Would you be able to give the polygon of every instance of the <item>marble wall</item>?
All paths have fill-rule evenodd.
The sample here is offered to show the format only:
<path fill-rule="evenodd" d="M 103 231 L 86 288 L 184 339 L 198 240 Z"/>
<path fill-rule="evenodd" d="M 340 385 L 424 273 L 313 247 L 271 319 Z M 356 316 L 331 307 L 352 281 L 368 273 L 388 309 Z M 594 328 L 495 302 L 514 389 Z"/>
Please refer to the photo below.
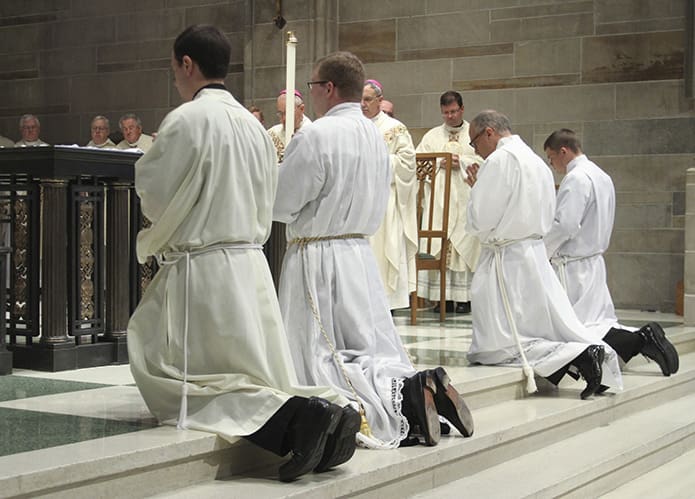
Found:
<path fill-rule="evenodd" d="M 100 113 L 115 119 L 126 111 L 137 111 L 143 118 L 146 131 L 154 131 L 167 111 L 179 103 L 169 68 L 170 48 L 176 33 L 193 22 L 212 22 L 222 27 L 233 43 L 233 58 L 227 85 L 244 104 L 254 103 L 264 109 L 268 127 L 276 122 L 274 100 L 284 83 L 284 31 L 291 29 L 297 33 L 297 87 L 304 93 L 313 60 L 335 49 L 354 51 L 365 61 L 368 75 L 383 82 L 386 96 L 396 104 L 396 116 L 410 127 L 416 142 L 427 129 L 441 122 L 438 99 L 445 89 L 462 91 L 468 120 L 480 109 L 495 108 L 509 115 L 517 132 L 541 153 L 541 144 L 552 130 L 567 125 L 582 135 L 586 152 L 612 175 L 617 191 L 616 225 L 607 258 L 609 282 L 617 307 L 674 310 L 676 283 L 684 277 L 685 171 L 695 165 L 695 104 L 684 95 L 687 0 L 365 0 L 284 0 L 285 30 L 274 26 L 275 0 L 126 0 L 116 3 L 105 0 L 3 0 L 0 4 L 0 59 L 4 62 L 0 80 L 0 134 L 17 138 L 17 117 L 27 111 L 42 117 L 43 137 L 50 142 L 87 142 L 90 117 Z"/>

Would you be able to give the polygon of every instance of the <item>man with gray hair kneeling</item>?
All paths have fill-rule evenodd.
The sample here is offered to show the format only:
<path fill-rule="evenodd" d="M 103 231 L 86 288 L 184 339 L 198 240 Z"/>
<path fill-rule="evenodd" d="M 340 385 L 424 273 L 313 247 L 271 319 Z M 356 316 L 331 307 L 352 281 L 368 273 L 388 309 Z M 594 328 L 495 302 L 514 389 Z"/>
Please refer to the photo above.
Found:
<path fill-rule="evenodd" d="M 602 386 L 622 389 L 622 379 L 616 352 L 595 333 L 581 323 L 548 260 L 543 238 L 551 228 L 555 214 L 555 193 L 553 176 L 545 162 L 528 147 L 518 135 L 512 135 L 510 120 L 498 111 L 489 110 L 480 112 L 471 122 L 469 132 L 470 144 L 485 160 L 482 165 L 472 164 L 467 169 L 467 181 L 472 188 L 468 205 L 467 231 L 480 239 L 483 248 L 471 287 L 473 314 L 473 335 L 468 357 L 472 363 L 522 366 L 527 380 L 527 392 L 536 392 L 534 375 L 538 374 L 556 385 L 570 369 L 576 369 L 588 383 L 579 396 L 584 399 L 598 392 Z"/>

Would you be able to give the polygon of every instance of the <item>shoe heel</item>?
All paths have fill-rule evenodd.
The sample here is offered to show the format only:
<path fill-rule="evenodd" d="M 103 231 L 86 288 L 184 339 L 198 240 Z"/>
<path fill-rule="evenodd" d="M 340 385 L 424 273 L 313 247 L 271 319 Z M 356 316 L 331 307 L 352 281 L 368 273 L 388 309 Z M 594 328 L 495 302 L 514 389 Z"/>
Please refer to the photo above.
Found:
<path fill-rule="evenodd" d="M 446 390 L 449 385 L 451 381 L 449 376 L 446 372 L 444 368 L 438 366 L 434 371 L 435 377 L 439 385 Z"/>
<path fill-rule="evenodd" d="M 434 376 L 425 376 L 427 375 L 423 376 L 426 388 L 430 390 L 434 396 L 437 394 L 437 383 L 435 380 Z"/>

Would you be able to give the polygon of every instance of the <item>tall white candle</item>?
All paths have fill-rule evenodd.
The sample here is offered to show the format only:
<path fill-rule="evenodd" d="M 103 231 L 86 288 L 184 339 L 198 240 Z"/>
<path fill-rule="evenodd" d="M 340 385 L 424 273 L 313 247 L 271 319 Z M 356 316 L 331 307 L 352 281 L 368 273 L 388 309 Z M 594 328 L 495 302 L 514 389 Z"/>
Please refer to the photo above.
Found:
<path fill-rule="evenodd" d="M 295 99 L 294 95 L 295 89 L 296 57 L 296 49 L 297 39 L 292 31 L 287 31 L 286 52 L 286 94 L 285 137 L 285 144 L 288 144 L 294 132 L 294 126 L 295 118 L 294 114 L 295 108 Z"/>

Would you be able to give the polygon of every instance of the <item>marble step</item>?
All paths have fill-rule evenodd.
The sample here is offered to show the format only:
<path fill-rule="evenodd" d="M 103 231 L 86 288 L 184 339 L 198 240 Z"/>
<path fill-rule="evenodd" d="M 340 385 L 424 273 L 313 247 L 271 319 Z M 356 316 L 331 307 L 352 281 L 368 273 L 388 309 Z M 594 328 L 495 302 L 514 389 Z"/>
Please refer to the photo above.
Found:
<path fill-rule="evenodd" d="M 525 398 L 508 401 L 473 411 L 477 427 L 475 435 L 470 440 L 454 435 L 444 437 L 438 446 L 429 448 L 421 446 L 388 451 L 358 450 L 351 461 L 332 472 L 306 476 L 291 484 L 283 484 L 272 480 L 275 470 L 269 467 L 169 492 L 155 497 L 184 498 L 253 497 L 257 499 L 275 498 L 376 497 L 383 499 L 406 497 L 441 487 L 465 477 L 470 477 L 511 460 L 521 459 L 538 449 L 554 445 L 562 449 L 565 440 L 575 438 L 580 442 L 584 435 L 601 428 L 615 426 L 617 420 L 674 405 L 676 412 L 685 412 L 681 405 L 694 402 L 682 398 L 690 395 L 695 387 L 695 354 L 685 354 L 681 360 L 681 372 L 669 378 L 661 376 L 652 365 L 639 366 L 625 373 L 625 390 L 620 393 L 596 397 L 592 400 L 582 401 L 578 396 L 582 386 L 577 384 Z M 461 489 L 454 489 L 430 497 L 459 497 Z"/>
<path fill-rule="evenodd" d="M 276 483 L 273 478 L 280 460 L 242 440 L 232 445 L 210 434 L 192 431 L 181 432 L 171 427 L 160 427 L 137 432 L 137 439 L 123 435 L 9 456 L 0 457 L 0 497 L 49 495 L 53 497 L 140 497 L 180 490 L 197 483 L 212 489 L 223 487 L 225 496 L 249 496 L 251 491 L 264 490 L 258 497 L 284 497 L 296 491 L 299 496 L 318 497 L 367 494 L 379 489 L 383 497 L 397 496 L 401 492 L 414 493 L 502 462 L 505 457 L 522 455 L 538 445 L 547 444 L 621 416 L 678 398 L 693 388 L 695 377 L 695 354 L 683 355 L 681 372 L 671 378 L 662 378 L 655 363 L 631 362 L 625 377 L 626 392 L 589 401 L 578 400 L 583 383 L 564 384 L 558 391 L 547 390 L 542 394 L 525 397 L 523 377 L 518 369 L 486 366 L 447 368 L 472 409 L 477 432 L 471 440 L 452 435 L 433 448 L 420 447 L 387 451 L 358 450 L 356 457 L 347 465 L 325 474 L 308 476 L 290 485 Z M 667 332 L 682 353 L 695 340 L 695 329 Z M 196 489 L 195 493 L 204 497 L 209 492 Z"/>
<path fill-rule="evenodd" d="M 509 400 L 513 400 L 526 397 L 524 375 L 520 369 L 492 366 L 469 366 L 462 368 L 446 367 L 458 390 L 465 395 L 466 403 L 472 410 L 490 406 Z M 695 327 L 675 326 L 665 329 L 667 336 L 682 356 L 695 350 Z M 652 362 L 640 355 L 632 359 L 629 364 L 629 370 L 648 365 L 657 366 Z M 422 365 L 417 368 L 428 368 L 437 366 Z M 657 371 L 659 367 L 654 367 Z"/>
<path fill-rule="evenodd" d="M 438 499 L 444 497 L 456 497 L 462 490 L 472 497 L 499 498 L 516 497 L 520 498 L 595 497 L 642 476 L 660 463 L 670 461 L 695 447 L 695 395 L 688 395 L 663 405 L 625 416 L 606 424 L 528 453 L 523 456 L 488 468 L 473 475 L 413 496 L 417 499 Z M 630 485 L 635 494 L 629 497 L 650 496 L 642 489 Z M 658 488 L 654 486 L 654 497 L 664 497 Z"/>
<path fill-rule="evenodd" d="M 690 450 L 653 470 L 634 478 L 628 482 L 613 490 L 602 495 L 602 499 L 632 499 L 636 497 L 657 497 L 661 499 L 681 499 L 687 497 L 692 497 L 695 489 L 695 475 L 692 470 L 695 462 L 695 450 Z"/>

